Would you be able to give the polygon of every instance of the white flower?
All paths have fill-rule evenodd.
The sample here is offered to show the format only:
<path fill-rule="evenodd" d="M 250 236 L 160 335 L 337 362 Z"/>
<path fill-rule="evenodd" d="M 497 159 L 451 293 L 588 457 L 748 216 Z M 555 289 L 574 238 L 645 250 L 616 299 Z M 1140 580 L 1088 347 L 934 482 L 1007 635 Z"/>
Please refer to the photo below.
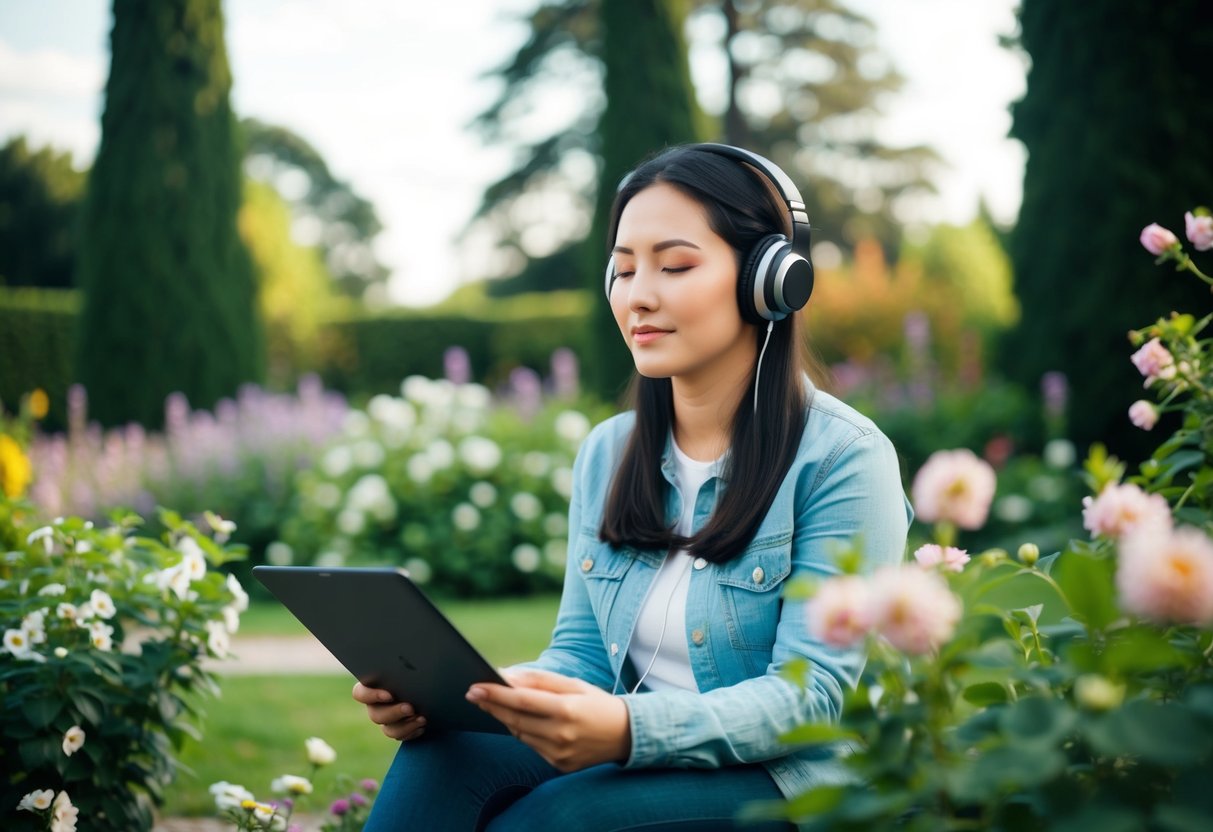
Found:
<path fill-rule="evenodd" d="M 32 644 L 38 644 L 46 642 L 45 621 L 46 609 L 40 609 L 26 615 L 22 621 L 22 628 L 25 632 L 27 637 Z"/>
<path fill-rule="evenodd" d="M 385 426 L 398 430 L 408 430 L 416 424 L 416 413 L 412 405 L 404 400 L 382 394 L 373 397 L 368 404 L 367 410 L 370 417 Z"/>
<path fill-rule="evenodd" d="M 406 469 L 409 476 L 416 484 L 425 484 L 430 480 L 433 474 L 433 466 L 427 456 L 423 453 L 418 453 L 410 458 L 406 465 Z"/>
<path fill-rule="evenodd" d="M 270 564 L 280 566 L 293 564 L 293 550 L 290 545 L 282 541 L 274 541 L 269 544 L 266 549 L 266 559 Z"/>
<path fill-rule="evenodd" d="M 452 510 L 452 520 L 457 529 L 464 531 L 471 531 L 476 529 L 480 523 L 480 513 L 475 507 L 468 503 L 460 503 Z"/>
<path fill-rule="evenodd" d="M 319 553 L 315 561 L 316 566 L 329 568 L 342 567 L 345 563 L 346 557 L 344 553 L 337 551 L 330 550 Z"/>
<path fill-rule="evenodd" d="M 1065 469 L 1074 464 L 1076 457 L 1076 451 L 1073 443 L 1066 439 L 1055 439 L 1050 441 L 1044 446 L 1043 456 L 1046 464 L 1053 468 L 1060 469 Z"/>
<path fill-rule="evenodd" d="M 427 561 L 417 558 L 410 558 L 404 564 L 405 570 L 414 581 L 421 584 L 427 583 L 432 576 L 432 568 Z"/>
<path fill-rule="evenodd" d="M 515 547 L 511 553 L 511 559 L 516 569 L 521 572 L 526 573 L 534 572 L 539 567 L 541 560 L 541 554 L 538 548 L 528 543 L 524 543 Z"/>
<path fill-rule="evenodd" d="M 44 596 L 62 596 L 66 591 L 66 586 L 60 583 L 50 583 L 40 589 L 37 595 Z"/>
<path fill-rule="evenodd" d="M 376 469 L 384 462 L 385 454 L 383 447 L 373 439 L 364 439 L 354 444 L 352 448 L 352 456 L 354 464 L 358 467 L 364 469 Z"/>
<path fill-rule="evenodd" d="M 370 429 L 370 421 L 366 414 L 361 411 L 355 410 L 350 410 L 345 415 L 343 421 L 342 429 L 345 434 L 350 437 L 361 437 L 366 435 Z"/>
<path fill-rule="evenodd" d="M 214 795 L 217 809 L 221 812 L 230 809 L 240 808 L 241 804 L 246 800 L 250 801 L 255 800 L 254 795 L 241 785 L 231 784 L 226 781 L 221 781 L 210 785 L 209 792 Z"/>
<path fill-rule="evenodd" d="M 78 813 L 79 809 L 72 804 L 66 791 L 61 791 L 55 799 L 52 809 L 52 816 L 50 832 L 76 832 Z"/>
<path fill-rule="evenodd" d="M 557 493 L 567 500 L 571 498 L 573 479 L 573 474 L 572 470 L 566 467 L 562 467 L 553 472 L 552 477 L 552 484 Z"/>
<path fill-rule="evenodd" d="M 83 627 L 88 627 L 91 620 L 94 616 L 94 612 L 90 603 L 86 602 L 77 607 L 76 621 L 77 625 Z"/>
<path fill-rule="evenodd" d="M 537 519 L 542 514 L 543 508 L 542 503 L 535 495 L 528 492 L 517 492 L 510 500 L 510 508 L 517 517 L 525 522 Z"/>
<path fill-rule="evenodd" d="M 365 529 L 366 521 L 365 515 L 359 510 L 347 508 L 339 513 L 336 522 L 337 527 L 344 535 L 352 537 L 360 534 Z"/>
<path fill-rule="evenodd" d="M 560 438 L 569 443 L 575 445 L 581 442 L 589 433 L 591 427 L 588 417 L 577 411 L 567 410 L 560 413 L 555 420 L 555 431 Z"/>
<path fill-rule="evenodd" d="M 228 574 L 226 581 L 227 588 L 234 598 L 232 605 L 238 613 L 242 613 L 248 610 L 249 602 L 249 598 L 236 577 L 232 574 Z"/>
<path fill-rule="evenodd" d="M 5 631 L 3 645 L 4 643 L 4 651 L 9 652 L 17 658 L 27 658 L 31 648 L 30 639 L 24 629 L 9 629 Z"/>
<path fill-rule="evenodd" d="M 454 447 L 444 439 L 436 439 L 427 446 L 425 453 L 431 464 L 435 470 L 442 470 L 450 467 L 454 462 L 456 457 Z"/>
<path fill-rule="evenodd" d="M 543 521 L 543 530 L 549 537 L 556 538 L 562 537 L 566 535 L 568 531 L 567 519 L 564 514 L 556 513 L 551 513 L 546 515 Z"/>
<path fill-rule="evenodd" d="M 552 459 L 546 454 L 539 451 L 530 451 L 523 455 L 521 465 L 523 472 L 532 477 L 541 477 L 546 475 L 552 467 Z"/>
<path fill-rule="evenodd" d="M 488 438 L 477 436 L 468 436 L 460 443 L 459 454 L 464 463 L 476 474 L 484 474 L 492 471 L 500 464 L 502 457 L 501 449 L 495 442 Z"/>
<path fill-rule="evenodd" d="M 397 507 L 386 480 L 380 474 L 367 474 L 359 479 L 351 489 L 347 497 L 347 507 L 360 512 L 369 513 L 381 522 L 388 522 L 396 518 Z M 348 534 L 356 534 L 359 532 L 352 532 Z"/>
<path fill-rule="evenodd" d="M 488 508 L 496 501 L 497 495 L 497 489 L 490 483 L 486 481 L 478 481 L 472 485 L 469 491 L 469 496 L 473 504 L 481 508 Z"/>
<path fill-rule="evenodd" d="M 321 468 L 329 477 L 338 478 L 350 470 L 353 462 L 352 453 L 348 447 L 339 445 L 328 450 L 322 458 L 321 463 Z"/>
<path fill-rule="evenodd" d="M 207 632 L 207 648 L 217 658 L 226 658 L 230 647 L 230 638 L 224 621 L 218 620 L 213 620 L 205 622 L 205 628 Z"/>
<path fill-rule="evenodd" d="M 78 540 L 75 544 L 74 551 L 79 554 L 92 551 L 92 542 L 85 540 Z"/>
<path fill-rule="evenodd" d="M 45 810 L 50 807 L 54 798 L 54 791 L 50 789 L 36 790 L 27 794 L 22 798 L 17 807 L 18 810 L 39 811 Z"/>
<path fill-rule="evenodd" d="M 1008 523 L 1021 523 L 1027 520 L 1032 514 L 1034 510 L 1034 505 L 1030 499 L 1022 495 L 1016 494 L 1009 494 L 996 500 L 993 505 L 994 514 L 1001 520 Z"/>
<path fill-rule="evenodd" d="M 263 828 L 271 825 L 278 816 L 276 807 L 268 804 L 257 802 L 253 809 L 253 816 L 256 821 L 262 824 Z"/>
<path fill-rule="evenodd" d="M 69 651 L 64 647 L 60 646 L 55 648 L 54 653 L 55 657 L 61 659 L 67 657 Z"/>
<path fill-rule="evenodd" d="M 221 610 L 224 626 L 228 634 L 234 634 L 238 632 L 240 619 L 240 615 L 234 607 L 230 605 L 225 607 Z"/>
<path fill-rule="evenodd" d="M 336 751 L 322 739 L 317 737 L 310 737 L 305 742 L 308 760 L 313 764 L 319 766 L 330 764 L 336 760 Z"/>
<path fill-rule="evenodd" d="M 90 639 L 93 647 L 104 652 L 108 652 L 112 650 L 112 641 L 113 627 L 107 625 L 100 621 L 94 621 L 89 625 Z"/>
<path fill-rule="evenodd" d="M 182 564 L 190 582 L 203 579 L 206 573 L 206 562 L 204 553 L 195 539 L 191 537 L 184 537 L 178 542 L 177 547 L 182 554 Z"/>
<path fill-rule="evenodd" d="M 98 589 L 94 589 L 91 593 L 89 602 L 95 614 L 101 618 L 110 619 L 116 614 L 116 609 L 113 601 L 110 595 L 102 590 Z"/>
<path fill-rule="evenodd" d="M 65 732 L 62 742 L 62 747 L 63 753 L 69 757 L 82 748 L 84 744 L 86 735 L 79 725 L 74 725 Z"/>
<path fill-rule="evenodd" d="M 467 383 L 458 386 L 455 391 L 456 402 L 461 407 L 482 411 L 487 409 L 491 403 L 491 393 L 485 386 L 475 383 Z"/>
<path fill-rule="evenodd" d="M 311 493 L 311 497 L 312 501 L 317 507 L 327 511 L 336 508 L 340 501 L 341 497 L 341 491 L 336 485 L 327 482 L 323 482 L 315 486 Z"/>
<path fill-rule="evenodd" d="M 547 560 L 554 566 L 560 567 L 564 566 L 567 558 L 568 550 L 567 544 L 565 540 L 561 538 L 555 538 L 548 541 L 544 546 L 544 554 Z"/>
<path fill-rule="evenodd" d="M 51 526 L 44 526 L 29 534 L 27 538 L 27 544 L 31 545 L 38 540 L 42 540 L 45 551 L 48 555 L 52 553 L 54 544 L 54 528 Z"/>
<path fill-rule="evenodd" d="M 312 784 L 305 778 L 293 775 L 283 775 L 273 781 L 271 785 L 271 790 L 276 793 L 287 793 L 301 795 L 311 794 L 313 790 Z"/>

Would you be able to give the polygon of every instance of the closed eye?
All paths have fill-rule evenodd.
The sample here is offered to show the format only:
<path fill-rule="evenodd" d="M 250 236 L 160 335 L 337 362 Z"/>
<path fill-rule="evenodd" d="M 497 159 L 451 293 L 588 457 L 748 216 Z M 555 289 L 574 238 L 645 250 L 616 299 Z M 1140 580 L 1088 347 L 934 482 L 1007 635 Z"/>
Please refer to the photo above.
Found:
<path fill-rule="evenodd" d="M 693 266 L 684 266 L 682 267 L 667 267 L 662 270 L 668 273 L 682 273 L 690 270 Z"/>

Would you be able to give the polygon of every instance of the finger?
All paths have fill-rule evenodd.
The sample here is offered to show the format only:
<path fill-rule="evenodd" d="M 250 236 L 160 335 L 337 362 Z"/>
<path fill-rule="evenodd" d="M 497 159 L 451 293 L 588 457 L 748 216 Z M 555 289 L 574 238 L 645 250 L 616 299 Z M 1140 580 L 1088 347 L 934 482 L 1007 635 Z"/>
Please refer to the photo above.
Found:
<path fill-rule="evenodd" d="M 554 716 L 563 714 L 565 707 L 562 694 L 529 688 L 516 688 L 490 684 L 478 684 L 471 687 L 466 696 L 469 701 L 482 706 L 489 704 L 515 711 L 528 713 L 540 716 Z"/>
<path fill-rule="evenodd" d="M 360 682 L 356 682 L 352 690 L 352 695 L 355 700 L 363 704 L 371 705 L 371 704 L 391 702 L 394 698 L 392 694 L 386 690 L 368 687 L 364 685 Z"/>
<path fill-rule="evenodd" d="M 510 671 L 503 677 L 514 687 L 526 687 L 558 693 L 568 693 L 583 692 L 589 685 L 584 681 L 553 672 L 535 669 L 519 669 Z"/>
<path fill-rule="evenodd" d="M 368 717 L 377 724 L 386 725 L 397 723 L 415 716 L 414 708 L 408 703 L 395 703 L 387 705 L 367 705 Z"/>
<path fill-rule="evenodd" d="M 390 738 L 402 741 L 407 741 L 418 737 L 425 731 L 426 721 L 424 717 L 418 717 L 407 720 L 403 720 L 396 723 L 381 726 L 382 733 Z"/>

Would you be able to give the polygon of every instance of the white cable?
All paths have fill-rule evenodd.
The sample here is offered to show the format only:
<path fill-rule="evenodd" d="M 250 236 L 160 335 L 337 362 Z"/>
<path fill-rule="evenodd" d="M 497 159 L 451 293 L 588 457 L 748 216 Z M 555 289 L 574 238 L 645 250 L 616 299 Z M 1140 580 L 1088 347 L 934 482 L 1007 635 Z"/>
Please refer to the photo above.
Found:
<path fill-rule="evenodd" d="M 758 407 L 758 400 L 759 380 L 762 360 L 768 345 L 773 327 L 774 321 L 769 321 L 763 346 L 757 361 L 754 388 L 754 393 L 753 412 L 756 414 Z"/>
<path fill-rule="evenodd" d="M 635 686 L 632 690 L 631 695 L 636 693 L 653 667 L 659 654 L 668 625 L 668 618 L 673 599 L 677 593 L 684 577 L 690 573 L 688 557 L 682 573 L 678 578 L 674 587 L 667 600 L 667 604 L 663 616 L 663 622 L 658 641 L 653 653 L 651 660 Z"/>

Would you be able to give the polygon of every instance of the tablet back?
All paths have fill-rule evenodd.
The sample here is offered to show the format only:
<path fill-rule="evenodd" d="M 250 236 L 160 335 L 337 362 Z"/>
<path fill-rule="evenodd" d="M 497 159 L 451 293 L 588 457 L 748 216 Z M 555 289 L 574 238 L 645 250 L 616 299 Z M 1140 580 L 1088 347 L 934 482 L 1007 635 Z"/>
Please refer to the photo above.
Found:
<path fill-rule="evenodd" d="M 252 572 L 362 684 L 388 690 L 427 719 L 427 731 L 466 730 L 506 734 L 505 726 L 464 699 L 469 686 L 477 682 L 505 683 L 491 665 L 465 639 L 400 568 L 340 568 L 256 566 Z"/>

